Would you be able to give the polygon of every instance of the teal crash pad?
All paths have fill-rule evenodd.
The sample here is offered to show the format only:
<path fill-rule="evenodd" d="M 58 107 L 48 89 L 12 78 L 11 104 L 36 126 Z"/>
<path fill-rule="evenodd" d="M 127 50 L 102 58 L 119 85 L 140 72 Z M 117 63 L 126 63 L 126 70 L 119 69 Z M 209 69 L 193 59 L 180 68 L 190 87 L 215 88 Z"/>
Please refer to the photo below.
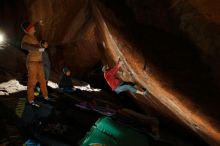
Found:
<path fill-rule="evenodd" d="M 95 124 L 86 135 L 80 142 L 80 146 L 136 146 L 149 146 L 149 144 L 148 137 L 145 135 L 127 127 L 125 125 L 115 122 L 109 117 L 103 117 L 99 119 L 98 119 L 96 123 Z"/>

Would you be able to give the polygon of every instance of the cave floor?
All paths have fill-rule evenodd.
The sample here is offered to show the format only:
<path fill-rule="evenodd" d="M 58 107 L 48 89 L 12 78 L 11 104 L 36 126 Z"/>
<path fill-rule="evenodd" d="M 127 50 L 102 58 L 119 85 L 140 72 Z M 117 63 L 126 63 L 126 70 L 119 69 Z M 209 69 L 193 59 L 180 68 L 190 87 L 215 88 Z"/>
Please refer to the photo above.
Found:
<path fill-rule="evenodd" d="M 94 101 L 90 99 L 96 99 L 96 103 L 108 106 L 108 108 L 116 110 L 117 112 L 116 114 L 120 113 L 121 109 L 128 109 L 137 113 L 142 114 L 135 104 L 130 98 L 125 95 L 116 97 L 116 94 L 110 95 L 104 92 L 95 92 L 79 91 L 79 90 L 71 95 L 66 93 L 64 94 L 59 92 L 55 89 L 49 88 L 49 96 L 56 99 L 56 102 L 51 103 L 55 110 L 55 115 L 54 115 L 46 120 L 48 124 L 47 125 L 51 126 L 59 124 L 64 125 L 69 125 L 70 129 L 68 133 L 58 137 L 59 139 L 69 143 L 71 145 L 76 145 L 85 135 L 89 130 L 94 123 L 103 115 L 97 112 L 90 110 L 84 110 L 79 108 L 74 105 L 77 103 Z M 27 132 L 27 128 L 22 126 L 20 119 L 23 111 L 19 108 L 21 101 L 25 102 L 26 94 L 26 90 L 14 93 L 0 96 L 0 137 L 0 145 L 4 146 L 9 145 L 21 145 L 28 139 L 36 137 L 32 134 L 34 133 Z M 208 145 L 196 135 L 184 127 L 172 121 L 167 120 L 163 117 L 158 117 L 160 124 L 160 140 L 155 140 L 148 135 L 146 135 L 150 140 L 150 145 L 173 146 L 182 146 L 186 145 L 191 146 L 198 145 L 202 146 Z M 139 124 L 137 119 L 130 119 L 132 120 Z M 55 140 L 58 136 L 53 135 Z"/>

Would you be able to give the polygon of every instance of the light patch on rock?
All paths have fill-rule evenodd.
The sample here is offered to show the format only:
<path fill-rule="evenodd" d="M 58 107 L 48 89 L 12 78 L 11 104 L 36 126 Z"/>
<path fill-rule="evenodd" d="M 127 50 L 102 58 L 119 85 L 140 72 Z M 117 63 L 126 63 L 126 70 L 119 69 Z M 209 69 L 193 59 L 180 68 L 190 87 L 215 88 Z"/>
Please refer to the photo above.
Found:
<path fill-rule="evenodd" d="M 27 90 L 27 86 L 24 86 L 20 84 L 17 80 L 13 79 L 14 80 L 11 80 L 7 82 L 0 83 L 0 95 L 9 95 L 9 94 L 18 92 L 22 91 Z"/>
<path fill-rule="evenodd" d="M 89 83 L 88 85 L 82 86 L 74 86 L 75 89 L 78 89 L 83 91 L 96 92 L 100 92 L 101 90 L 102 89 L 92 88 Z"/>
<path fill-rule="evenodd" d="M 94 92 L 98 92 L 102 90 L 97 88 L 92 88 L 90 85 L 90 84 L 84 82 L 80 83 L 83 85 L 77 85 L 73 86 L 73 89 L 78 89 L 82 91 Z M 51 82 L 53 81 L 48 81 L 48 86 L 54 89 L 55 89 L 59 88 L 57 83 Z M 81 82 L 79 81 L 78 81 L 79 83 Z"/>
<path fill-rule="evenodd" d="M 54 89 L 58 88 L 58 84 L 51 81 L 48 81 L 48 86 Z"/>

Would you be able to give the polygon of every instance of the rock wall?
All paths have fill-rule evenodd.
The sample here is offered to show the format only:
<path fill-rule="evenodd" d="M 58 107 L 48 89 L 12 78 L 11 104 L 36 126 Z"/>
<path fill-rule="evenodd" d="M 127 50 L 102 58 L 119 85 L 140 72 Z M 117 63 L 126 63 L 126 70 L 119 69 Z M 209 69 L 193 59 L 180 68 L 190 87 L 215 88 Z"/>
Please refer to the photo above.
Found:
<path fill-rule="evenodd" d="M 21 2 L 17 4 L 16 0 L 11 0 L 10 2 L 6 1 L 1 1 L 0 10 L 0 33 L 4 35 L 4 42 L 1 42 L 0 45 L 0 81 L 7 81 L 12 78 L 19 77 L 23 76 L 22 75 L 25 71 L 26 70 L 25 65 L 25 53 L 20 50 L 20 41 L 22 34 L 22 32 L 20 28 L 20 25 L 24 17 L 25 13 L 25 6 L 24 2 L 21 1 Z"/>
<path fill-rule="evenodd" d="M 178 18 L 179 22 L 178 26 L 180 30 L 188 36 L 199 49 L 201 54 L 201 56 L 205 63 L 209 64 L 211 66 L 214 79 L 217 81 L 219 87 L 219 80 L 220 80 L 219 76 L 220 70 L 218 69 L 220 65 L 219 62 L 219 54 L 220 56 L 219 49 L 220 45 L 219 41 L 220 27 L 220 13 L 219 9 L 218 9 L 220 5 L 219 2 L 215 1 L 210 2 L 210 1 L 205 0 L 199 1 L 193 0 L 195 1 L 181 1 L 177 2 L 173 5 L 171 9 L 174 14 L 174 18 Z"/>
<path fill-rule="evenodd" d="M 136 100 L 147 105 L 151 104 L 156 110 L 177 120 L 185 124 L 205 139 L 210 145 L 218 145 L 220 141 L 220 135 L 219 126 L 216 124 L 219 118 L 218 109 L 218 105 L 219 87 L 213 77 L 215 72 L 210 61 L 208 64 L 209 59 L 203 58 L 206 54 L 203 50 L 196 42 L 197 37 L 191 38 L 187 33 L 187 30 L 181 25 L 187 22 L 179 20 L 180 15 L 176 15 L 177 10 L 173 10 L 174 5 L 170 2 L 156 1 L 110 1 L 102 1 L 96 3 L 92 3 L 93 7 L 93 12 L 95 17 L 99 39 L 100 48 L 105 55 L 105 60 L 111 65 L 115 63 L 118 57 L 122 58 L 124 65 L 122 69 L 125 73 L 120 76 L 123 80 L 133 81 L 148 89 L 152 95 L 145 97 L 133 96 Z M 189 10 L 192 5 L 187 5 L 183 9 Z M 192 29 L 188 33 L 198 33 Z M 184 11 L 181 15 L 186 15 L 189 13 Z M 181 1 L 182 3 L 187 4 L 187 1 Z M 154 8 L 146 7 L 148 4 Z M 157 12 L 157 7 L 162 12 Z M 192 22 L 187 25 L 191 27 Z M 203 40 L 205 44 L 208 40 Z M 136 16 L 142 16 L 141 19 Z M 163 15 L 156 15 L 163 13 Z"/>
<path fill-rule="evenodd" d="M 74 77 L 80 78 L 86 75 L 86 73 L 98 63 L 100 59 L 100 55 L 97 49 L 96 42 L 94 35 L 94 23 L 92 19 L 90 14 L 88 14 L 88 5 L 86 0 L 74 1 L 70 0 L 64 1 L 53 1 L 47 0 L 29 1 L 27 0 L 26 2 L 30 16 L 30 19 L 35 22 L 43 19 L 44 25 L 42 31 L 42 38 L 49 41 L 51 48 L 49 48 L 49 52 L 54 73 L 52 76 L 52 80 L 57 80 L 57 75 L 61 72 L 61 68 L 65 66 L 69 67 L 72 71 Z"/>
<path fill-rule="evenodd" d="M 156 111 L 185 125 L 201 136 L 211 145 L 218 145 L 220 142 L 220 137 L 219 126 L 216 124 L 219 119 L 219 81 L 219 33 L 220 29 L 219 7 L 218 1 L 199 0 L 171 0 L 167 1 L 159 0 L 110 0 L 62 0 L 25 0 L 18 4 L 15 0 L 2 2 L 0 17 L 3 22 L 0 26 L 7 33 L 10 38 L 10 43 L 16 47 L 4 45 L 0 51 L 1 70 L 21 74 L 25 72 L 25 54 L 18 49 L 22 34 L 20 27 L 21 22 L 25 19 L 29 19 L 35 22 L 43 20 L 44 24 L 42 31 L 42 38 L 49 41 L 50 46 L 49 51 L 52 67 L 51 79 L 56 82 L 63 66 L 68 66 L 72 71 L 74 77 L 81 78 L 85 77 L 92 70 L 100 70 L 95 74 L 99 74 L 98 78 L 102 78 L 100 68 L 104 64 L 114 65 L 119 57 L 123 60 L 124 64 L 122 68 L 123 73 L 119 75 L 122 80 L 136 82 L 139 87 L 144 87 L 148 89 L 151 94 L 147 97 L 133 95 L 134 99 L 139 103 L 143 110 L 153 107 Z M 15 13 L 22 17 L 16 17 Z M 2 76 L 6 74 L 1 72 Z"/>

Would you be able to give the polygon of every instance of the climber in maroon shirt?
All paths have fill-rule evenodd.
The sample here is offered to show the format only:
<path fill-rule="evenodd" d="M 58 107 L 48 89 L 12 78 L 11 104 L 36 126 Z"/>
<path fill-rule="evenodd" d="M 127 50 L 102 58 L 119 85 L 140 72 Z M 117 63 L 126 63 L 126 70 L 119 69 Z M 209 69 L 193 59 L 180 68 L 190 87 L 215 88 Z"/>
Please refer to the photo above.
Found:
<path fill-rule="evenodd" d="M 122 62 L 119 57 L 119 59 L 117 63 L 114 67 L 110 69 L 108 66 L 108 65 L 103 66 L 102 70 L 104 73 L 104 77 L 108 84 L 111 88 L 114 91 L 118 94 L 125 91 L 129 91 L 135 93 L 140 94 L 144 96 L 148 95 L 147 94 L 147 91 L 141 91 L 137 89 L 131 85 L 127 84 L 124 84 L 124 82 L 117 78 L 117 73 L 119 70 L 122 64 Z"/>

